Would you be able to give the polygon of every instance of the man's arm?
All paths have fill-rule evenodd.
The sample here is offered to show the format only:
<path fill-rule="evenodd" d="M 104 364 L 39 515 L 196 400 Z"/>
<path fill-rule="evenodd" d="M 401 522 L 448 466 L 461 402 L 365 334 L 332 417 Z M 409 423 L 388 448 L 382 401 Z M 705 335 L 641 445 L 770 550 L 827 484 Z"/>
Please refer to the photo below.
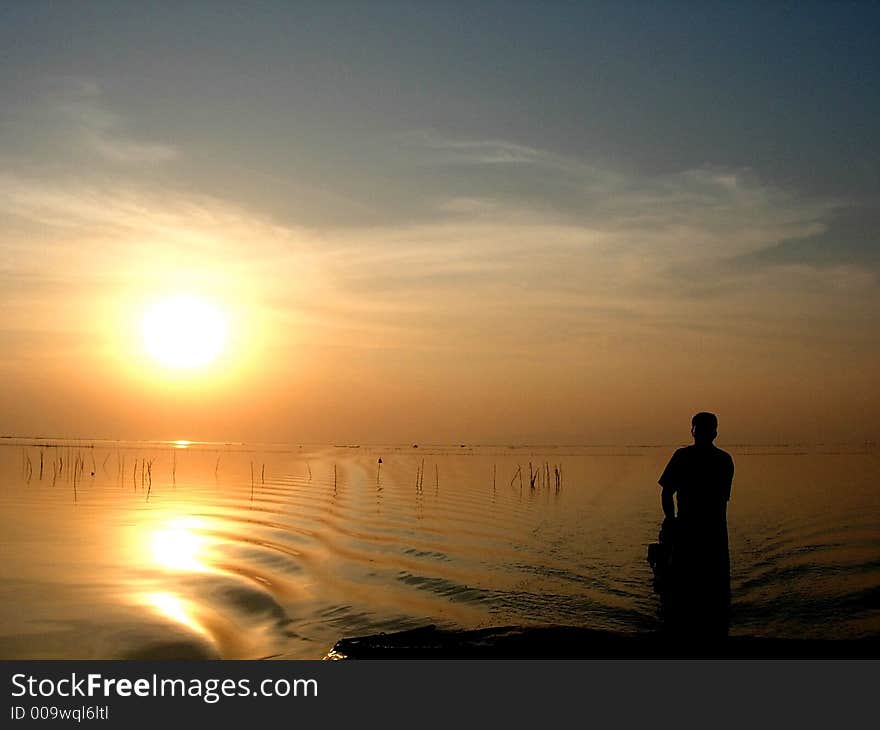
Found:
<path fill-rule="evenodd" d="M 734 474 L 734 463 L 731 457 L 728 454 L 729 463 L 726 476 L 726 501 L 730 500 L 731 491 Z"/>
<path fill-rule="evenodd" d="M 675 515 L 675 505 L 673 496 L 679 484 L 680 460 L 680 450 L 677 450 L 672 456 L 666 467 L 658 480 L 658 482 L 662 488 L 661 495 L 661 502 L 663 511 L 666 518 L 670 519 L 674 519 Z"/>
<path fill-rule="evenodd" d="M 674 519 L 675 515 L 675 507 L 673 497 L 674 490 L 664 487 L 661 493 L 661 501 L 664 514 L 667 519 Z"/>

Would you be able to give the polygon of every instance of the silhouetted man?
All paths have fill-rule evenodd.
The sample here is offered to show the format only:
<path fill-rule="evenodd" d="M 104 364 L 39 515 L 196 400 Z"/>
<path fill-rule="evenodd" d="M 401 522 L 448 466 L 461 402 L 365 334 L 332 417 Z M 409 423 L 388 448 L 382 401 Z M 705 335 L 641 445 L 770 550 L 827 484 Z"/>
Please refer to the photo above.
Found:
<path fill-rule="evenodd" d="M 713 413 L 701 412 L 692 418 L 693 445 L 676 450 L 658 481 L 662 488 L 661 502 L 665 516 L 664 530 L 670 530 L 673 537 L 671 584 L 665 607 L 666 617 L 673 629 L 681 633 L 718 636 L 727 634 L 730 599 L 730 571 L 726 514 L 735 466 L 730 455 L 712 444 L 717 435 L 717 418 Z"/>

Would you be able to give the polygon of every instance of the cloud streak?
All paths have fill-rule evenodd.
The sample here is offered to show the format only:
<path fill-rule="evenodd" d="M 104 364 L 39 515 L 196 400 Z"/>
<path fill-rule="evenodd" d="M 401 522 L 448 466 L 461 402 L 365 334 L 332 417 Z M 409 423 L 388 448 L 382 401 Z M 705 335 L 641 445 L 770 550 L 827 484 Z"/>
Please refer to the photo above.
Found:
<path fill-rule="evenodd" d="M 67 94 L 56 102 L 58 111 L 67 119 L 85 147 L 106 161 L 122 165 L 154 165 L 177 159 L 180 152 L 172 145 L 136 139 L 127 132 L 122 118 L 102 104 L 102 93 L 100 87 L 93 83 L 81 83 L 72 86 Z"/>
<path fill-rule="evenodd" d="M 17 112 L 20 128 L 18 132 L 24 144 L 24 149 L 10 149 L 2 150 L 6 155 L 19 156 L 30 151 L 41 153 L 39 146 L 34 146 L 31 137 L 45 141 L 47 136 L 59 149 L 66 152 L 75 151 L 95 162 L 105 163 L 118 168 L 147 168 L 178 160 L 181 155 L 179 148 L 166 142 L 141 138 L 131 130 L 129 120 L 109 106 L 103 88 L 94 80 L 65 78 L 53 84 L 51 89 L 40 94 L 29 104 L 22 102 L 12 108 Z"/>

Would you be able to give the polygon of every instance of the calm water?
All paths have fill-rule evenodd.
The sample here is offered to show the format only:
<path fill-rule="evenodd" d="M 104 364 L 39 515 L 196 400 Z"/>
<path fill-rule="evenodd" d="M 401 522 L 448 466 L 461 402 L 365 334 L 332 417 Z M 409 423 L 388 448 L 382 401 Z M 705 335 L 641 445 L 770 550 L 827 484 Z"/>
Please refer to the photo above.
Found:
<path fill-rule="evenodd" d="M 467 628 L 504 624 L 561 623 L 630 632 L 657 629 L 657 603 L 645 557 L 646 545 L 655 539 L 661 515 L 656 480 L 673 448 L 346 447 L 190 445 L 3 441 L 0 453 L 0 658 L 93 658 L 185 656 L 320 658 L 339 637 L 411 628 L 428 623 Z M 728 447 L 737 468 L 729 514 L 734 606 L 732 633 L 784 637 L 859 637 L 880 635 L 880 455 L 875 448 Z M 529 461 L 535 472 L 547 465 L 532 489 L 529 483 Z M 556 488 L 555 466 L 561 468 L 561 488 Z"/>

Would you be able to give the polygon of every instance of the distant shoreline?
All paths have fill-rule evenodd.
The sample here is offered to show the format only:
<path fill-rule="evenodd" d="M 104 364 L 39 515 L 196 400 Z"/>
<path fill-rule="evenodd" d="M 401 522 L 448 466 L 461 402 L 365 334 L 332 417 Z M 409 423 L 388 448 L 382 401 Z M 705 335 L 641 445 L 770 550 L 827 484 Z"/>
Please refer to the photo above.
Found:
<path fill-rule="evenodd" d="M 286 448 L 392 449 L 396 450 L 425 449 L 448 449 L 452 450 L 471 449 L 537 450 L 622 448 L 627 449 L 665 449 L 676 448 L 686 445 L 684 441 L 663 443 L 474 443 L 453 443 L 371 442 L 352 443 L 283 441 L 264 442 L 163 439 L 119 439 L 107 437 L 81 437 L 7 434 L 0 436 L 0 445 L 23 445 L 48 447 L 73 445 L 83 448 L 120 445 L 186 448 L 202 448 L 206 447 L 227 448 L 233 447 L 251 450 Z M 876 440 L 845 442 L 780 442 L 720 443 L 725 449 L 833 449 L 837 448 L 871 450 L 877 447 Z"/>

